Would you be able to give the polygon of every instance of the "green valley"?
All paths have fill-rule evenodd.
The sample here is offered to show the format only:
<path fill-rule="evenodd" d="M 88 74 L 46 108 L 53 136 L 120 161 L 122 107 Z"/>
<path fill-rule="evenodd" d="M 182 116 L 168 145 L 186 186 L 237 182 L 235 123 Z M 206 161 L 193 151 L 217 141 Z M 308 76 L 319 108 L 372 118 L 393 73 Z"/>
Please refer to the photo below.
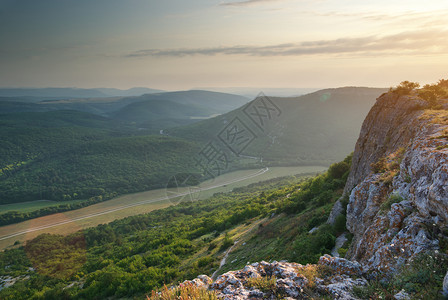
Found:
<path fill-rule="evenodd" d="M 348 174 L 350 159 L 330 167 L 329 172 L 314 178 L 294 177 L 284 177 L 235 189 L 232 193 L 217 194 L 209 199 L 191 203 L 185 203 L 142 215 L 127 218 L 65 236 L 44 234 L 30 241 L 25 246 L 0 253 L 0 275 L 18 278 L 12 287 L 0 291 L 1 299 L 52 299 L 56 298 L 91 299 L 105 298 L 110 296 L 139 298 L 152 289 L 160 287 L 165 283 L 177 282 L 204 273 L 211 273 L 218 269 L 220 260 L 228 248 L 236 241 L 249 245 L 259 235 L 269 235 L 276 221 L 285 218 L 300 226 L 301 235 L 293 236 L 287 231 L 276 233 L 286 248 L 284 252 L 266 252 L 262 259 L 288 259 L 292 257 L 313 263 L 319 255 L 330 252 L 338 228 L 324 226 L 308 238 L 313 240 L 310 247 L 303 248 L 298 244 L 309 228 L 324 223 L 335 200 L 340 196 Z M 249 261 L 260 258 L 261 253 L 246 253 L 243 259 Z M 13 268 L 3 268 L 13 262 Z M 51 255 L 54 260 L 46 260 Z M 244 260 L 238 260 L 242 265 Z"/>

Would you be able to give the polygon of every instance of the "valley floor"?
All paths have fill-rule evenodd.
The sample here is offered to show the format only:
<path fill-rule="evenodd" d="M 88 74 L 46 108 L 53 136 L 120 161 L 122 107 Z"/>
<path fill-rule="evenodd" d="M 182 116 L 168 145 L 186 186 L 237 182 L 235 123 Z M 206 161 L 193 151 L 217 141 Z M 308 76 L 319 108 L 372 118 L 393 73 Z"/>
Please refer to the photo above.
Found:
<path fill-rule="evenodd" d="M 319 166 L 297 166 L 295 167 L 275 167 L 267 169 L 247 170 L 237 171 L 221 175 L 213 180 L 206 181 L 193 189 L 191 196 L 189 188 L 171 189 L 160 189 L 121 196 L 114 199 L 76 210 L 42 217 L 11 225 L 0 227 L 0 249 L 10 248 L 17 242 L 22 243 L 43 233 L 64 234 L 72 233 L 82 229 L 92 227 L 119 219 L 167 207 L 180 201 L 200 200 L 208 198 L 215 193 L 228 192 L 234 188 L 244 186 L 253 183 L 278 177 L 299 174 L 323 172 L 327 168 Z"/>

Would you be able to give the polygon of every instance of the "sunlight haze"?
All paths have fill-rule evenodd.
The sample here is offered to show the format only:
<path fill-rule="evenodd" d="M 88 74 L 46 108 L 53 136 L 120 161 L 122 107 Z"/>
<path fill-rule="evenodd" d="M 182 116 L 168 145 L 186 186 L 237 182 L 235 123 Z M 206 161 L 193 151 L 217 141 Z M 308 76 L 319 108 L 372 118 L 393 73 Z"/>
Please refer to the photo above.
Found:
<path fill-rule="evenodd" d="M 444 1 L 379 1 L 371 2 L 348 0 L 341 1 L 329 0 L 310 1 L 276 0 L 221 1 L 199 0 L 192 1 L 114 0 L 64 0 L 0 0 L 0 86 L 5 87 L 107 87 L 126 88 L 141 86 L 170 90 L 188 89 L 198 87 L 247 87 L 270 88 L 294 87 L 317 88 L 344 86 L 370 86 L 387 87 L 404 79 L 426 83 L 433 82 L 445 75 L 448 64 L 448 48 L 447 33 L 448 3 Z"/>

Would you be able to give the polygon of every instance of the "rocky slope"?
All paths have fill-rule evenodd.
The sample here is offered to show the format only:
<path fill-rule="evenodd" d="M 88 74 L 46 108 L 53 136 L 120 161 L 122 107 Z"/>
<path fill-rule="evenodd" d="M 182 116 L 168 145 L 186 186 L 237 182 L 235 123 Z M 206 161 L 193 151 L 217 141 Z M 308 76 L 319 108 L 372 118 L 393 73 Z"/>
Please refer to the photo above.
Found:
<path fill-rule="evenodd" d="M 356 299 L 352 293 L 353 286 L 363 286 L 367 285 L 367 281 L 362 276 L 362 269 L 359 263 L 346 260 L 342 258 L 337 258 L 326 255 L 320 258 L 318 264 L 314 265 L 302 265 L 297 263 L 279 262 L 275 262 L 269 263 L 264 261 L 248 265 L 242 270 L 228 272 L 220 276 L 214 282 L 209 276 L 201 275 L 191 281 L 184 282 L 183 285 L 191 285 L 216 291 L 218 298 L 228 300 L 251 299 L 301 299 L 320 298 L 324 296 L 339 299 Z"/>

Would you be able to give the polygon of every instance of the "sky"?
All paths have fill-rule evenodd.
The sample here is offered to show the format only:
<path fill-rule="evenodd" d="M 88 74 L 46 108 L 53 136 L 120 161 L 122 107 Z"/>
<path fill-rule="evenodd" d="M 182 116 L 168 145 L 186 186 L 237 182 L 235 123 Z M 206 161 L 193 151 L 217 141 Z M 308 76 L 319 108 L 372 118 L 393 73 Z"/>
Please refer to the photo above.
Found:
<path fill-rule="evenodd" d="M 348 0 L 116 0 L 0 0 L 0 87 L 73 87 L 86 88 L 103 87 L 128 88 L 139 86 L 169 90 L 180 90 L 201 87 L 310 88 L 321 88 L 347 86 L 389 87 L 405 80 L 431 83 L 448 76 L 448 0 L 407 1 L 382 0 L 370 1 Z"/>

